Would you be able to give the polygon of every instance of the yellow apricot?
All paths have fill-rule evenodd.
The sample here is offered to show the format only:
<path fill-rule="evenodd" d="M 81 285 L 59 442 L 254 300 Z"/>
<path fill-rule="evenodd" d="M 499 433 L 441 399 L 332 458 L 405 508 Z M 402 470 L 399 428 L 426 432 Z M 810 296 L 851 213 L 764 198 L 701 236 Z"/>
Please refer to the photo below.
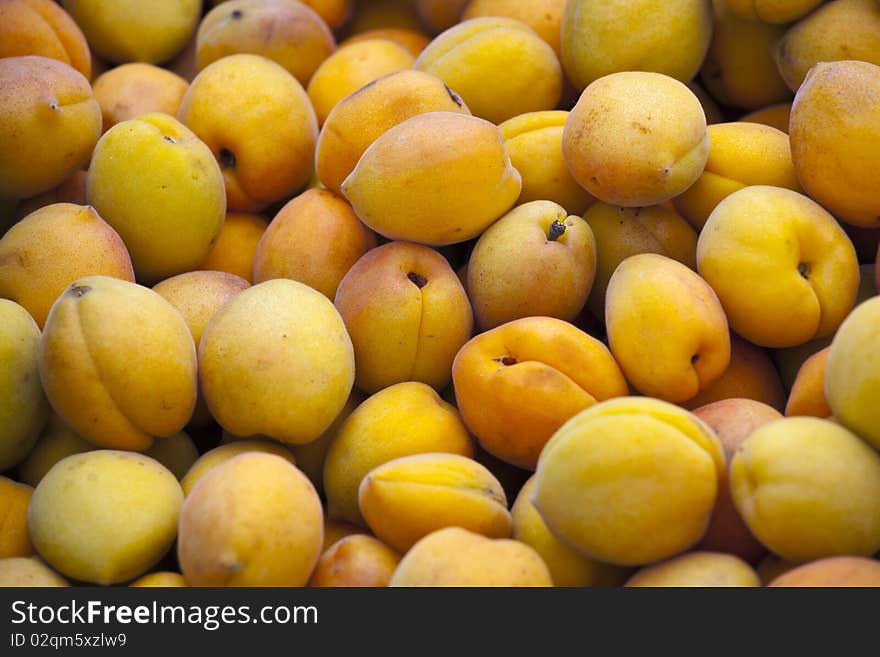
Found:
<path fill-rule="evenodd" d="M 616 269 L 609 282 L 606 299 L 605 320 L 610 348 L 629 382 L 643 394 L 677 403 L 693 397 L 720 377 L 730 363 L 730 342 L 727 319 L 717 296 L 707 282 L 686 266 L 662 255 L 647 253 L 628 257 Z"/>
<path fill-rule="evenodd" d="M 101 112 L 88 81 L 80 72 L 63 62 L 45 57 L 29 56 L 0 58 L 0 198 L 22 199 L 37 195 L 56 187 L 87 162 L 101 132 Z"/>
<path fill-rule="evenodd" d="M 213 468 L 203 477 L 186 498 L 181 507 L 177 551 L 181 572 L 190 586 L 305 586 L 320 555 L 323 537 L 322 503 L 308 478 L 289 462 L 274 454 L 250 452 L 235 457 Z"/>
<path fill-rule="evenodd" d="M 828 420 L 810 417 L 788 417 L 771 422 L 756 429 L 739 448 L 730 465 L 730 482 L 733 499 L 737 509 L 754 535 L 773 552 L 786 559 L 801 562 L 836 555 L 871 556 L 880 548 L 880 456 L 865 442 L 845 428 Z"/>
<path fill-rule="evenodd" d="M 567 75 L 578 89 L 582 89 L 603 76 L 623 71 L 651 71 L 671 76 L 683 82 L 691 80 L 698 71 L 708 48 L 712 32 L 712 4 L 710 0 L 606 0 L 600 3 L 589 0 L 570 0 L 566 4 L 562 22 L 562 62 Z"/>
<path fill-rule="evenodd" d="M 331 191 L 340 192 L 342 183 L 353 170 L 366 149 L 387 130 L 415 115 L 433 111 L 445 111 L 471 114 L 463 100 L 437 77 L 420 71 L 408 69 L 386 75 L 359 89 L 336 104 L 325 120 L 318 138 L 315 151 L 316 173 L 321 182 Z"/>
<path fill-rule="evenodd" d="M 576 181 L 596 198 L 611 204 L 623 206 L 643 206 L 657 204 L 680 194 L 693 184 L 702 172 L 709 152 L 706 118 L 699 100 L 686 85 L 671 77 L 654 72 L 622 72 L 605 76 L 590 84 L 583 92 L 568 116 L 563 134 L 563 156 Z"/>
<path fill-rule="evenodd" d="M 450 586 L 457 587 L 552 587 L 552 580 L 548 568 L 536 551 L 524 543 L 510 539 L 491 539 L 459 527 L 448 527 L 429 534 L 410 549 L 399 564 L 388 586 L 397 587 L 427 586 L 432 587 Z"/>
<path fill-rule="evenodd" d="M 199 349 L 199 378 L 203 395 L 211 414 L 223 428 L 240 437 L 261 434 L 283 442 L 301 444 L 314 440 L 328 427 L 344 405 L 354 381 L 354 351 L 342 319 L 331 302 L 321 293 L 301 283 L 287 279 L 276 279 L 255 285 L 230 299 L 209 321 L 202 336 Z"/>
<path fill-rule="evenodd" d="M 788 135 L 772 127 L 748 122 L 730 122 L 708 126 L 707 131 L 710 142 L 709 154 L 703 171 L 691 187 L 673 199 L 674 208 L 698 231 L 702 229 L 712 211 L 721 201 L 735 191 L 750 185 L 768 185 L 801 191 L 792 161 Z"/>
<path fill-rule="evenodd" d="M 175 476 L 154 459 L 137 453 L 113 450 L 96 450 L 70 456 L 57 463 L 40 482 L 34 492 L 28 513 L 31 537 L 40 556 L 61 573 L 76 580 L 105 585 L 128 581 L 145 573 L 169 550 L 177 533 L 178 520 L 183 494 Z"/>
<path fill-rule="evenodd" d="M 726 461 L 715 433 L 693 414 L 669 403 L 645 397 L 625 397 L 599 403 L 574 416 L 556 432 L 544 449 L 537 467 L 531 500 L 554 536 L 586 556 L 617 565 L 641 565 L 668 558 L 695 545 L 707 529 Z"/>
<path fill-rule="evenodd" d="M 732 329 L 744 338 L 760 346 L 789 347 L 833 333 L 853 306 L 859 282 L 859 267 L 852 242 L 832 215 L 806 196 L 784 188 L 753 184 L 736 191 L 720 202 L 711 213 L 698 239 L 697 262 L 700 275 L 710 284 L 720 300 Z"/>
<path fill-rule="evenodd" d="M 450 453 L 468 457 L 473 456 L 473 446 L 470 436 L 455 407 L 442 400 L 433 389 L 423 383 L 403 382 L 386 388 L 376 393 L 359 405 L 343 423 L 330 446 L 324 461 L 323 483 L 330 517 L 363 525 L 364 521 L 358 506 L 358 490 L 362 480 L 371 470 L 395 458 L 430 452 Z"/>
<path fill-rule="evenodd" d="M 425 453 L 393 459 L 373 469 L 364 476 L 358 488 L 358 502 L 361 513 L 373 533 L 380 539 L 396 550 L 405 553 L 421 538 L 443 527 L 456 526 L 493 538 L 506 538 L 511 533 L 511 518 L 502 486 L 489 470 L 474 460 L 457 454 Z"/>
<path fill-rule="evenodd" d="M 40 348 L 40 377 L 47 396 L 55 411 L 78 433 L 97 446 L 119 449 L 143 450 L 149 448 L 156 436 L 170 436 L 180 431 L 192 415 L 197 393 L 196 354 L 191 334 L 179 312 L 156 292 L 129 282 L 103 276 L 90 276 L 74 281 L 55 303 L 48 317 Z"/>
<path fill-rule="evenodd" d="M 880 97 L 880 66 L 868 62 L 848 60 L 816 64 L 798 90 L 792 106 L 790 121 L 790 140 L 793 163 L 799 180 L 806 193 L 841 220 L 860 226 L 875 228 L 880 224 L 880 191 L 874 183 L 875 173 L 880 170 L 880 105 L 875 100 Z"/>
<path fill-rule="evenodd" d="M 336 50 L 336 42 L 330 28 L 313 9 L 304 3 L 285 0 L 230 0 L 208 12 L 200 22 L 196 36 L 196 65 L 199 71 L 222 57 L 240 53 L 249 53 L 263 56 L 281 65 L 304 86 L 323 61 Z"/>
<path fill-rule="evenodd" d="M 559 204 L 571 214 L 582 215 L 595 200 L 589 193 L 578 184 L 569 171 L 562 154 L 562 136 L 568 113 L 559 109 L 525 113 L 511 118 L 498 125 L 512 164 L 522 177 L 522 189 L 516 204 L 537 200 L 548 200 Z"/>
<path fill-rule="evenodd" d="M 306 88 L 310 100 L 316 114 L 319 125 L 323 124 L 334 107 L 344 98 L 371 82 L 390 73 L 410 68 L 416 59 L 403 47 L 387 39 L 371 39 L 356 42 L 339 48 L 323 61 L 311 77 Z"/>
<path fill-rule="evenodd" d="M 563 73 L 557 57 L 552 48 L 525 23 L 512 18 L 484 17 L 464 21 L 438 35 L 422 52 L 412 67 L 430 73 L 440 78 L 461 96 L 473 114 L 497 124 L 522 113 L 554 109 L 561 99 Z M 510 61 L 518 61 L 518 66 L 511 66 Z"/>
<path fill-rule="evenodd" d="M 0 299 L 0 470 L 6 471 L 23 461 L 36 442 L 48 418 L 49 406 L 40 381 L 39 366 L 41 335 L 39 328 L 25 308 L 7 299 Z"/>
<path fill-rule="evenodd" d="M 367 148 L 354 169 L 341 185 L 342 192 L 351 203 L 360 219 L 378 233 L 392 240 L 408 240 L 434 246 L 463 242 L 477 236 L 513 206 L 521 190 L 521 176 L 512 166 L 497 126 L 483 119 L 458 113 L 440 111 L 416 115 L 389 129 Z"/>

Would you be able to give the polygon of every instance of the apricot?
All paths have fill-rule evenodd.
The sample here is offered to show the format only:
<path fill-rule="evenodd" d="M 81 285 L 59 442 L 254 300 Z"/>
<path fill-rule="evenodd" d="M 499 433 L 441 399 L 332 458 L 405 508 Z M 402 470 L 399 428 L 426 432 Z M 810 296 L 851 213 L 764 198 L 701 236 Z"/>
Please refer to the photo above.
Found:
<path fill-rule="evenodd" d="M 691 80 L 699 69 L 709 46 L 712 33 L 712 3 L 708 0 L 609 0 L 599 3 L 588 0 L 572 0 L 566 3 L 562 21 L 561 43 L 562 61 L 566 74 L 578 89 L 582 89 L 603 76 L 624 71 L 651 71 L 664 74 L 685 82 Z"/>
<path fill-rule="evenodd" d="M 72 203 L 78 205 L 87 205 L 86 192 L 87 169 L 78 169 L 59 185 L 39 195 L 18 201 L 15 208 L 15 218 L 19 221 L 30 214 L 49 205 L 56 203 Z"/>
<path fill-rule="evenodd" d="M 204 271 L 191 271 L 164 280 L 154 286 L 153 290 L 159 294 L 178 310 L 190 329 L 194 343 L 197 347 L 208 321 L 226 302 L 240 292 L 250 287 L 247 281 L 226 272 Z"/>
<path fill-rule="evenodd" d="M 463 21 L 440 34 L 423 50 L 412 66 L 416 69 L 430 73 L 440 78 L 461 96 L 474 115 L 497 124 L 522 113 L 555 109 L 561 98 L 563 75 L 561 66 L 552 48 L 533 30 L 523 22 L 512 18 L 482 17 Z M 510 66 L 511 61 L 518 61 L 518 66 Z"/>
<path fill-rule="evenodd" d="M 0 560 L 0 587 L 66 587 L 71 586 L 65 579 L 53 570 L 37 557 L 13 557 Z"/>
<path fill-rule="evenodd" d="M 367 30 L 350 36 L 338 44 L 340 48 L 359 41 L 375 39 L 384 39 L 393 42 L 407 50 L 415 59 L 429 43 L 430 39 L 424 32 L 414 29 L 387 27 Z"/>
<path fill-rule="evenodd" d="M 805 192 L 839 219 L 860 226 L 876 229 L 880 215 L 880 192 L 873 183 L 874 173 L 880 169 L 880 106 L 874 99 L 880 97 L 880 66 L 864 61 L 818 62 L 799 88 L 792 105 L 790 121 L 790 141 L 793 161 L 798 178 Z"/>
<path fill-rule="evenodd" d="M 219 59 L 203 69 L 192 82 L 183 99 L 177 115 L 210 148 L 222 171 L 229 210 L 256 212 L 304 187 L 314 171 L 313 157 L 318 128 L 315 112 L 301 84 L 280 65 L 262 56 L 250 54 L 235 54 Z"/>
<path fill-rule="evenodd" d="M 342 425 L 360 403 L 367 398 L 356 389 L 353 389 L 347 401 L 328 428 L 316 439 L 306 444 L 289 446 L 295 458 L 295 464 L 310 480 L 320 495 L 324 493 L 323 480 L 324 461 L 330 446 L 337 436 Z"/>
<path fill-rule="evenodd" d="M 347 26 L 347 31 L 352 34 L 358 34 L 369 30 L 387 27 L 419 30 L 424 29 L 416 9 L 415 1 L 409 0 L 371 0 L 367 2 L 359 2 L 355 3 L 352 17 Z"/>
<path fill-rule="evenodd" d="M 26 557 L 35 553 L 29 535 L 27 518 L 28 508 L 34 489 L 29 485 L 17 482 L 4 476 L 0 476 L 0 505 L 4 510 L 3 518 L 0 522 L 0 559 L 16 557 Z"/>
<path fill-rule="evenodd" d="M 548 200 L 559 204 L 571 214 L 582 215 L 595 199 L 577 183 L 570 173 L 563 157 L 561 148 L 563 131 L 569 113 L 559 109 L 527 113 L 508 119 L 499 125 L 504 143 L 514 168 L 519 172 L 522 179 L 522 188 L 517 204 L 538 200 Z"/>
<path fill-rule="evenodd" d="M 551 201 L 532 201 L 516 207 L 490 226 L 478 239 L 468 261 L 467 287 L 477 325 L 485 330 L 522 317 L 533 316 L 548 316 L 570 321 L 574 319 L 586 303 L 596 273 L 596 243 L 590 226 L 580 217 L 568 214 L 565 208 Z"/>
<path fill-rule="evenodd" d="M 371 39 L 356 42 L 340 47 L 323 61 L 311 77 L 306 88 L 310 100 L 316 114 L 319 125 L 324 123 L 333 108 L 343 99 L 368 84 L 390 73 L 411 68 L 415 60 L 408 50 L 394 42 L 386 39 Z"/>
<path fill-rule="evenodd" d="M 721 552 L 693 551 L 672 558 L 665 561 L 642 568 L 625 583 L 625 587 L 761 587 L 761 581 L 756 571 L 739 557 Z"/>
<path fill-rule="evenodd" d="M 152 112 L 118 124 L 105 133 L 95 148 L 87 177 L 87 199 L 101 217 L 119 233 L 128 249 L 138 281 L 148 284 L 195 268 L 204 259 L 219 234 L 225 216 L 226 204 L 222 174 L 209 149 L 192 131 L 169 115 Z"/>
<path fill-rule="evenodd" d="M 145 451 L 144 455 L 151 457 L 163 465 L 179 480 L 185 476 L 191 467 L 199 457 L 198 449 L 193 441 L 186 432 L 181 431 L 171 436 L 157 439 L 150 448 Z"/>
<path fill-rule="evenodd" d="M 844 60 L 858 60 L 880 65 L 880 40 L 877 35 L 880 28 L 880 5 L 874 0 L 834 0 L 825 4 L 787 28 L 783 36 L 774 44 L 773 55 L 779 71 L 792 91 L 797 91 L 811 68 L 816 64 Z"/>
<path fill-rule="evenodd" d="M 854 246 L 833 216 L 808 197 L 788 189 L 762 185 L 753 185 L 736 191 L 720 202 L 712 212 L 699 237 L 697 247 L 698 271 L 718 295 L 733 330 L 754 344 L 767 347 L 793 346 L 833 333 L 853 306 L 859 282 L 859 270 Z"/>
<path fill-rule="evenodd" d="M 56 187 L 87 162 L 101 134 L 101 111 L 86 77 L 69 65 L 51 58 L 30 56 L 0 58 L 0 197 L 19 199 L 31 197 Z"/>
<path fill-rule="evenodd" d="M 74 281 L 54 304 L 46 323 L 40 346 L 39 367 L 41 381 L 52 407 L 74 430 L 96 446 L 117 449 L 143 450 L 149 448 L 155 436 L 170 436 L 181 430 L 191 417 L 196 399 L 196 354 L 190 332 L 178 311 L 156 292 L 129 282 L 103 276 L 89 276 Z"/>
<path fill-rule="evenodd" d="M 364 527 L 352 524 L 345 521 L 335 519 L 325 516 L 324 521 L 324 539 L 322 549 L 322 554 L 337 542 L 346 537 L 353 535 L 368 535 L 368 531 Z"/>
<path fill-rule="evenodd" d="M 817 352 L 808 358 L 801 366 L 790 392 L 785 408 L 785 416 L 812 416 L 822 418 L 828 418 L 833 414 L 826 397 L 824 387 L 826 366 L 830 350 L 830 346 Z"/>
<path fill-rule="evenodd" d="M 746 398 L 761 402 L 779 411 L 784 410 L 786 402 L 786 392 L 775 366 L 766 350 L 750 343 L 731 332 L 730 341 L 730 363 L 718 379 L 682 405 L 691 410 L 718 400 L 734 398 Z"/>
<path fill-rule="evenodd" d="M 296 466 L 296 461 L 289 448 L 277 442 L 266 440 L 251 440 L 245 439 L 223 444 L 207 451 L 194 461 L 181 479 L 181 486 L 185 497 L 190 494 L 198 481 L 214 467 L 244 453 L 257 452 L 272 454 L 283 458 Z"/>
<path fill-rule="evenodd" d="M 724 2 L 716 2 L 711 43 L 700 70 L 700 79 L 714 98 L 725 105 L 749 109 L 756 109 L 791 99 L 792 93 L 779 71 L 773 57 L 773 49 L 786 30 L 784 25 L 774 25 L 741 17 L 727 9 Z"/>
<path fill-rule="evenodd" d="M 561 51 L 561 41 L 562 19 L 565 7 L 565 0 L 531 0 L 525 3 L 518 0 L 469 0 L 465 6 L 461 16 L 462 21 L 474 18 L 491 16 L 512 18 L 522 21 L 535 31 L 554 51 L 559 58 Z"/>
<path fill-rule="evenodd" d="M 823 2 L 821 0 L 724 0 L 726 5 L 733 13 L 746 19 L 768 23 L 790 23 L 807 14 Z"/>
<path fill-rule="evenodd" d="M 157 571 L 143 576 L 130 583 L 129 587 L 161 587 L 165 588 L 174 587 L 186 587 L 187 585 L 183 576 L 179 573 L 164 571 Z"/>
<path fill-rule="evenodd" d="M 285 204 L 273 218 L 258 244 L 254 259 L 253 274 L 255 284 L 275 278 L 289 278 L 306 284 L 333 300 L 342 279 L 359 258 L 376 246 L 376 236 L 362 224 L 347 201 L 333 192 L 323 189 L 309 189 Z"/>
<path fill-rule="evenodd" d="M 7 299 L 0 299 L 0 471 L 6 471 L 24 460 L 36 442 L 48 418 L 49 406 L 41 385 L 38 368 L 41 337 L 40 329 L 25 308 Z"/>
<path fill-rule="evenodd" d="M 354 7 L 354 0 L 302 0 L 304 4 L 312 8 L 321 17 L 331 30 L 339 30 L 351 17 Z"/>
<path fill-rule="evenodd" d="M 56 413 L 51 412 L 46 426 L 34 445 L 25 458 L 18 466 L 18 474 L 20 481 L 29 485 L 35 487 L 55 463 L 70 455 L 95 449 L 94 445 L 86 440 L 72 429 Z"/>
<path fill-rule="evenodd" d="M 301 283 L 286 279 L 277 279 L 255 285 L 232 298 L 210 319 L 202 335 L 199 350 L 199 378 L 203 395 L 211 414 L 224 429 L 240 437 L 261 434 L 287 443 L 302 444 L 315 439 L 329 426 L 348 398 L 354 379 L 354 351 L 343 321 L 331 302 L 322 294 Z"/>
<path fill-rule="evenodd" d="M 183 97 L 189 86 L 188 81 L 170 70 L 146 63 L 135 62 L 121 65 L 107 71 L 98 76 L 92 84 L 94 94 L 101 108 L 103 121 L 102 126 L 104 133 L 118 123 L 135 118 L 143 114 L 158 112 L 173 116 L 176 115 Z"/>
<path fill-rule="evenodd" d="M 512 522 L 503 488 L 490 471 L 474 460 L 457 454 L 424 453 L 391 460 L 373 469 L 364 476 L 358 488 L 358 504 L 362 515 L 375 536 L 401 553 L 405 553 L 421 538 L 443 527 L 456 526 L 493 538 L 505 538 L 510 536 Z"/>
<path fill-rule="evenodd" d="M 483 119 L 454 112 L 438 111 L 416 115 L 390 128 L 368 147 L 340 188 L 362 221 L 378 233 L 392 240 L 408 240 L 434 246 L 439 246 L 462 242 L 476 237 L 513 206 L 521 191 L 522 177 L 513 167 L 497 126 Z"/>
<path fill-rule="evenodd" d="M 403 382 L 386 388 L 372 395 L 357 407 L 342 424 L 326 455 L 323 468 L 323 481 L 329 517 L 361 525 L 366 525 L 358 507 L 358 491 L 362 480 L 373 469 L 396 458 L 431 452 L 449 453 L 469 457 L 473 457 L 473 448 L 470 436 L 455 407 L 442 400 L 430 386 L 416 382 Z"/>
<path fill-rule="evenodd" d="M 202 0 L 159 0 L 147 4 L 137 0 L 62 0 L 62 4 L 83 31 L 93 52 L 103 58 L 115 63 L 139 61 L 156 64 L 167 62 L 182 50 L 195 31 L 201 15 Z"/>
<path fill-rule="evenodd" d="M 199 71 L 225 56 L 243 53 L 261 55 L 281 65 L 304 86 L 323 61 L 335 51 L 336 43 L 331 29 L 311 7 L 304 3 L 285 0 L 230 0 L 210 10 L 200 22 L 196 36 L 196 64 Z"/>
<path fill-rule="evenodd" d="M 754 535 L 773 552 L 786 559 L 800 562 L 838 555 L 868 556 L 880 550 L 880 456 L 865 442 L 845 428 L 828 420 L 811 417 L 788 417 L 771 422 L 756 429 L 739 447 L 730 465 L 730 484 L 733 499 L 737 509 Z"/>
<path fill-rule="evenodd" d="M 253 283 L 253 268 L 256 251 L 260 240 L 268 225 L 267 220 L 260 215 L 228 211 L 219 235 L 210 251 L 197 269 L 221 271 L 236 275 L 249 283 Z"/>
<path fill-rule="evenodd" d="M 642 393 L 672 402 L 686 401 L 708 387 L 724 373 L 730 362 L 730 342 L 726 317 L 718 298 L 706 281 L 680 262 L 659 254 L 645 253 L 628 257 L 617 268 L 608 283 L 605 312 L 605 320 L 610 349 L 629 382 Z"/>
<path fill-rule="evenodd" d="M 757 428 L 782 417 L 778 410 L 761 402 L 749 399 L 735 397 L 709 403 L 694 409 L 693 413 L 715 431 L 724 451 L 725 461 L 729 464 L 739 446 Z M 731 497 L 727 467 L 720 483 L 714 510 L 706 533 L 696 547 L 700 550 L 724 552 L 738 556 L 753 565 L 767 552 L 766 548 L 755 538 L 738 513 Z"/>
<path fill-rule="evenodd" d="M 91 76 L 91 58 L 88 44 L 80 28 L 65 10 L 51 0 L 1 0 L 0 5 L 0 58 L 30 55 L 43 56 L 59 60 L 75 68 L 89 80 Z"/>
<path fill-rule="evenodd" d="M 711 144 L 704 171 L 690 188 L 672 200 L 674 207 L 698 232 L 702 229 L 711 213 L 720 202 L 732 193 L 750 185 L 768 185 L 801 191 L 792 161 L 788 137 L 785 133 L 769 126 L 746 122 L 730 122 L 708 126 L 707 131 Z"/>
<path fill-rule="evenodd" d="M 628 386 L 616 361 L 603 343 L 565 321 L 547 317 L 527 317 L 507 323 L 479 334 L 467 342 L 455 357 L 452 372 L 456 400 L 464 421 L 485 449 L 499 458 L 516 466 L 533 470 L 543 447 L 557 429 L 576 413 L 601 401 L 628 394 Z"/>
<path fill-rule="evenodd" d="M 767 586 L 776 587 L 808 587 L 812 588 L 821 587 L 875 587 L 880 586 L 880 563 L 876 559 L 856 556 L 836 556 L 815 560 L 797 567 L 779 575 L 769 582 Z"/>
<path fill-rule="evenodd" d="M 181 509 L 177 553 L 183 576 L 189 586 L 305 586 L 320 556 L 323 534 L 321 501 L 308 478 L 293 465 L 277 455 L 251 452 L 239 455 L 213 468 L 203 477 L 186 498 Z"/>
<path fill-rule="evenodd" d="M 875 328 L 880 320 L 880 296 L 861 303 L 846 317 L 834 337 L 825 362 L 824 391 L 830 409 L 836 419 L 876 448 L 880 448 L 880 406 L 877 401 L 880 397 L 880 384 L 875 377 L 878 336 Z"/>
<path fill-rule="evenodd" d="M 709 151 L 706 118 L 699 100 L 686 85 L 667 75 L 650 72 L 626 71 L 605 76 L 591 83 L 583 92 L 567 118 L 563 134 L 563 156 L 575 180 L 596 198 L 610 204 L 624 206 L 644 206 L 658 204 L 680 194 L 690 187 L 702 173 Z"/>
<path fill-rule="evenodd" d="M 336 292 L 335 305 L 345 324 L 354 346 L 356 383 L 359 389 L 368 394 L 402 381 L 420 381 L 441 390 L 450 381 L 452 361 L 459 349 L 471 336 L 473 321 L 471 306 L 459 280 L 446 259 L 433 249 L 409 242 L 391 242 L 367 252 L 347 271 Z"/>
<path fill-rule="evenodd" d="M 751 112 L 740 117 L 739 121 L 757 123 L 773 127 L 787 134 L 789 130 L 789 122 L 792 103 L 788 102 L 774 104 Z"/>
<path fill-rule="evenodd" d="M 39 327 L 43 327 L 53 303 L 75 279 L 90 275 L 105 275 L 134 283 L 135 278 L 129 253 L 118 233 L 98 215 L 94 208 L 70 203 L 50 204 L 35 211 L 14 225 L 0 240 L 0 295 L 13 299 L 27 309 Z"/>
<path fill-rule="evenodd" d="M 183 494 L 175 476 L 151 457 L 131 452 L 112 450 L 96 450 L 70 456 L 57 463 L 40 482 L 34 491 L 28 513 L 31 538 L 37 551 L 46 562 L 65 576 L 84 582 L 107 585 L 131 580 L 147 572 L 170 548 L 175 538 Z"/>
<path fill-rule="evenodd" d="M 607 287 L 612 275 L 620 263 L 630 256 L 642 253 L 656 253 L 673 259 L 695 270 L 697 234 L 689 224 L 673 210 L 663 205 L 632 208 L 625 208 L 599 202 L 592 204 L 584 215 L 584 219 L 590 226 L 596 241 L 596 273 L 588 300 L 589 307 L 595 316 L 604 322 Z"/>
<path fill-rule="evenodd" d="M 576 414 L 558 430 L 544 448 L 537 466 L 531 500 L 552 533 L 560 540 L 587 557 L 614 564 L 634 566 L 669 558 L 694 546 L 706 532 L 725 467 L 724 453 L 714 432 L 693 414 L 666 402 L 645 397 L 624 397 L 599 403 Z"/>
<path fill-rule="evenodd" d="M 378 539 L 361 534 L 344 537 L 333 543 L 321 554 L 307 585 L 311 587 L 387 587 L 401 558 L 399 554 Z"/>
<path fill-rule="evenodd" d="M 546 565 L 535 550 L 521 542 L 509 539 L 491 539 L 458 527 L 448 527 L 429 534 L 410 549 L 398 565 L 388 585 L 394 587 L 412 587 L 416 586 L 443 587 L 548 587 L 553 585 L 550 573 Z"/>
<path fill-rule="evenodd" d="M 513 538 L 535 549 L 549 568 L 554 586 L 567 587 L 583 586 L 612 587 L 621 585 L 630 573 L 629 569 L 596 561 L 582 555 L 558 539 L 551 533 L 531 501 L 531 494 L 534 484 L 534 475 L 524 485 L 517 496 L 511 510 L 513 526 Z"/>
<path fill-rule="evenodd" d="M 471 114 L 463 100 L 437 77 L 420 71 L 408 69 L 384 75 L 339 101 L 327 115 L 318 137 L 315 153 L 316 173 L 321 182 L 331 191 L 340 192 L 342 183 L 354 169 L 366 149 L 387 130 L 413 116 L 433 111 L 445 111 L 466 114 Z"/>
<path fill-rule="evenodd" d="M 414 3 L 417 14 L 423 25 L 433 34 L 437 34 L 454 26 L 460 21 L 463 11 L 469 0 L 415 0 Z"/>

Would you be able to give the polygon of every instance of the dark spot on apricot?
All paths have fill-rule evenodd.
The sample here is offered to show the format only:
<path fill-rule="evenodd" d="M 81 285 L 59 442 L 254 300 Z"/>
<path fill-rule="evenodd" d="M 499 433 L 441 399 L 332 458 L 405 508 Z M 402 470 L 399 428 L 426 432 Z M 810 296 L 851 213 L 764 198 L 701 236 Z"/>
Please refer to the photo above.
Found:
<path fill-rule="evenodd" d="M 234 154 L 229 150 L 225 148 L 221 148 L 219 154 L 219 159 L 220 163 L 224 168 L 233 169 L 236 167 L 236 158 Z"/>
<path fill-rule="evenodd" d="M 427 283 L 427 279 L 420 275 L 414 272 L 409 272 L 407 275 L 408 279 L 416 285 L 420 289 L 424 287 Z"/>
<path fill-rule="evenodd" d="M 804 279 L 808 279 L 811 271 L 810 265 L 805 262 L 800 262 L 797 268 L 799 273 Z"/>
<path fill-rule="evenodd" d="M 690 361 L 692 365 L 696 364 L 699 359 L 699 354 L 693 354 L 690 360 Z"/>
<path fill-rule="evenodd" d="M 176 143 L 175 139 L 167 135 L 164 135 L 163 138 L 166 141 L 170 143 L 174 144 Z"/>
<path fill-rule="evenodd" d="M 84 285 L 78 285 L 74 284 L 69 291 L 73 296 L 79 298 L 83 296 L 92 289 L 90 286 Z"/>
<path fill-rule="evenodd" d="M 243 16 L 243 12 L 239 10 L 234 10 L 230 15 L 230 19 L 238 20 L 242 18 Z"/>

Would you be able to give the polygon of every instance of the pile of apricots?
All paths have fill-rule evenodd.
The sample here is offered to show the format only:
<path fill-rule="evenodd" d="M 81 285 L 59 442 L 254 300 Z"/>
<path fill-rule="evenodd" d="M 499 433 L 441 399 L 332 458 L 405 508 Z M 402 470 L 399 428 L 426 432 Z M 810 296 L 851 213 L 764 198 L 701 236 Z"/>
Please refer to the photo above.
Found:
<path fill-rule="evenodd" d="M 880 183 L 880 1 L 862 0 L 0 0 L 0 586 L 711 586 L 880 586 Z"/>

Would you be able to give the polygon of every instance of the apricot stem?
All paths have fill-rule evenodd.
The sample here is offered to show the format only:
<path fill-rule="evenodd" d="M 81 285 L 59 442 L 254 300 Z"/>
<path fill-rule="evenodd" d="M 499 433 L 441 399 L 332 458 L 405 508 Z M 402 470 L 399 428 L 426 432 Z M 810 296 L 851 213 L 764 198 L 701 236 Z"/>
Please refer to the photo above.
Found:
<path fill-rule="evenodd" d="M 554 220 L 550 226 L 548 234 L 548 241 L 555 241 L 565 233 L 566 229 L 566 225 L 558 220 Z"/>

